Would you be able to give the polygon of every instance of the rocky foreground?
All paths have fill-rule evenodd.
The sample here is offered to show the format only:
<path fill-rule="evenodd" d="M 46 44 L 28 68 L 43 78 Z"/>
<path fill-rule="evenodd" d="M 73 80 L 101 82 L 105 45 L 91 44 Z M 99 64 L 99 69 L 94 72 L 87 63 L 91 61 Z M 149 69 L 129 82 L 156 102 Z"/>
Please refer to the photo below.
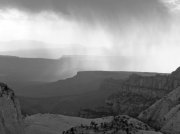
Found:
<path fill-rule="evenodd" d="M 81 124 L 81 126 L 77 127 L 73 127 L 67 131 L 64 131 L 63 134 L 98 134 L 133 134 L 162 134 L 161 132 L 157 132 L 146 124 L 138 120 L 125 115 L 120 115 L 122 116 L 117 116 L 113 118 L 110 122 L 105 122 L 99 123 L 101 124 L 92 121 L 90 124 L 91 125 L 85 125 Z"/>
<path fill-rule="evenodd" d="M 112 117 L 101 118 L 93 119 L 88 119 L 76 117 L 66 116 L 62 115 L 46 114 L 37 114 L 35 115 L 30 116 L 25 119 L 26 129 L 26 134 L 62 134 L 64 130 L 65 131 L 73 127 L 80 126 L 81 124 L 85 125 L 89 125 L 92 121 L 97 123 L 99 124 L 103 122 L 110 122 L 112 119 Z"/>
<path fill-rule="evenodd" d="M 109 117 L 93 119 L 87 119 L 76 117 L 65 116 L 61 115 L 45 114 L 38 114 L 27 117 L 25 120 L 26 128 L 26 134 L 91 134 L 106 134 L 156 134 L 162 134 L 161 132 L 157 132 L 146 124 L 138 120 L 125 115 L 118 116 L 114 117 Z"/>

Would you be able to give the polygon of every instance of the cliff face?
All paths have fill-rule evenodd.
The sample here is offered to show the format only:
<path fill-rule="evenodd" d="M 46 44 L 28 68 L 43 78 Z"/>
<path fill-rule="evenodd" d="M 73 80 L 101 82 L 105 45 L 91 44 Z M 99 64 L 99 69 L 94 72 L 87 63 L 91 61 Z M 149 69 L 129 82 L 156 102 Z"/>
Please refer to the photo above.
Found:
<path fill-rule="evenodd" d="M 168 76 L 167 75 L 166 81 L 160 86 L 162 87 L 167 91 L 172 91 L 170 92 L 155 103 L 147 109 L 140 113 L 138 117 L 139 119 L 144 121 L 145 122 L 146 122 L 157 129 L 159 129 L 163 132 L 164 132 L 168 134 L 179 134 L 180 132 L 180 86 L 180 68 L 178 68 Z"/>
<path fill-rule="evenodd" d="M 150 106 L 169 92 L 170 89 L 164 89 L 164 88 L 166 84 L 169 79 L 169 76 L 167 75 L 146 76 L 136 75 L 138 74 L 133 74 L 127 79 L 123 81 L 119 81 L 111 79 L 108 80 L 103 84 L 102 89 L 109 90 L 114 90 L 115 92 L 114 94 L 110 95 L 106 101 L 107 104 L 111 106 L 115 114 L 127 114 L 134 117 L 138 116 L 139 113 L 144 110 Z"/>
<path fill-rule="evenodd" d="M 178 68 L 178 69 L 170 74 L 158 74 L 154 76 L 144 76 L 136 74 L 132 74 L 130 77 L 125 80 L 119 80 L 119 81 L 111 79 L 105 81 L 103 85 L 101 87 L 106 90 L 112 90 L 117 91 L 113 94 L 106 100 L 107 104 L 111 106 L 114 113 L 119 114 L 127 114 L 131 116 L 136 116 L 141 112 L 166 95 L 174 89 L 180 86 L 180 68 Z"/>
<path fill-rule="evenodd" d="M 174 107 L 168 112 L 169 113 L 165 115 L 165 120 L 166 120 L 163 126 L 162 128 L 161 126 L 161 131 L 166 133 L 173 134 L 179 134 L 180 132 L 180 105 L 178 105 Z"/>
<path fill-rule="evenodd" d="M 168 75 L 160 75 L 160 74 L 153 76 L 142 76 L 134 74 L 129 77 L 123 84 L 125 86 L 131 86 L 145 88 L 150 88 L 151 90 L 153 89 L 158 90 L 162 90 L 171 91 L 179 86 L 180 86 L 180 68 L 176 69 L 175 71 Z"/>
<path fill-rule="evenodd" d="M 18 101 L 14 93 L 6 84 L 2 83 L 0 83 L 0 134 L 24 134 L 24 128 L 22 119 L 21 115 L 20 106 Z"/>
<path fill-rule="evenodd" d="M 152 96 L 153 94 L 158 96 L 156 97 L 161 97 L 165 95 L 163 94 L 166 94 L 179 86 L 180 86 L 180 67 L 170 74 L 162 75 L 164 74 L 159 74 L 152 76 L 144 76 L 136 74 L 134 74 L 130 75 L 127 79 L 123 81 L 119 81 L 115 80 L 112 79 L 108 81 L 109 80 L 105 81 L 109 84 L 106 85 L 106 87 L 111 84 L 111 85 L 112 87 L 112 84 L 114 89 L 115 85 L 119 85 L 115 88 L 118 88 L 118 90 L 123 91 L 137 92 L 137 91 L 142 93 L 139 94 L 146 94 Z"/>
<path fill-rule="evenodd" d="M 158 129 L 162 129 L 160 130 L 167 133 L 175 134 L 179 134 L 180 132 L 180 87 L 171 92 L 167 95 L 165 96 L 150 107 L 141 113 L 138 117 L 140 119 L 148 123 L 152 126 Z"/>

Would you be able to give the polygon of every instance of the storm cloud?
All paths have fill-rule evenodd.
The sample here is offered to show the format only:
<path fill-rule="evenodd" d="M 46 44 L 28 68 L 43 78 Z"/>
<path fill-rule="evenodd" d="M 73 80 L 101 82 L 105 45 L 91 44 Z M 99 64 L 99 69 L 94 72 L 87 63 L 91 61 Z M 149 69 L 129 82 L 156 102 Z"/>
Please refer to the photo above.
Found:
<path fill-rule="evenodd" d="M 19 8 L 17 9 L 28 11 L 26 12 L 36 13 L 44 11 L 52 11 L 60 14 L 65 16 L 65 17 L 77 19 L 81 19 L 89 21 L 89 22 L 94 21 L 100 20 L 106 22 L 114 22 L 118 21 L 123 22 L 124 20 L 127 21 L 127 19 L 134 19 L 148 21 L 153 21 L 153 18 L 165 19 L 168 15 L 168 10 L 167 8 L 161 1 L 157 0 L 0 0 L 0 4 L 1 8 Z"/>
<path fill-rule="evenodd" d="M 117 62 L 118 68 L 126 62 L 121 62 L 122 57 L 128 60 L 127 68 L 138 71 L 140 70 L 145 71 L 156 71 L 167 72 L 176 68 L 180 63 L 175 57 L 179 57 L 179 51 L 180 47 L 176 44 L 180 43 L 179 37 L 180 31 L 178 15 L 180 13 L 174 13 L 174 9 L 177 11 L 179 6 L 176 0 L 0 0 L 0 50 L 8 51 L 19 50 L 21 51 L 36 48 L 44 50 L 49 55 L 56 58 L 64 54 L 76 55 L 83 54 L 92 55 L 119 56 L 121 61 Z M 111 63 L 108 59 L 104 65 L 110 65 L 109 70 L 112 70 Z M 51 51 L 56 49 L 60 49 L 61 55 L 57 52 Z M 119 68 L 120 71 L 123 68 Z"/>

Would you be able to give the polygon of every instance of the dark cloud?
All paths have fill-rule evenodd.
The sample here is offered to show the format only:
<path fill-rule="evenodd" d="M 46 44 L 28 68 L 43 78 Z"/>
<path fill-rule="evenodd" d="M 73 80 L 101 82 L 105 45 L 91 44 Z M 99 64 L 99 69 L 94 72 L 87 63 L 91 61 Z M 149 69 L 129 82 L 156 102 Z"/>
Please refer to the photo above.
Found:
<path fill-rule="evenodd" d="M 74 17 L 78 19 L 87 19 L 88 21 L 93 20 L 98 18 L 105 21 L 109 20 L 113 21 L 114 20 L 122 20 L 132 18 L 142 19 L 146 18 L 147 19 L 151 19 L 155 17 L 159 17 L 163 20 L 165 18 L 167 14 L 167 10 L 165 6 L 158 0 L 0 0 L 0 2 L 1 8 L 6 7 L 15 7 L 29 11 L 34 13 L 46 10 L 51 10 L 65 15 L 70 17 L 70 18 Z"/>
<path fill-rule="evenodd" d="M 177 35 L 175 33 L 175 36 L 171 35 L 169 40 L 166 41 L 164 34 L 170 35 L 171 25 L 164 25 L 172 22 L 170 18 L 169 9 L 159 0 L 0 0 L 0 8 L 17 8 L 26 12 L 34 14 L 38 13 L 42 11 L 52 11 L 60 15 L 73 20 L 87 24 L 92 24 L 99 22 L 102 27 L 108 25 L 108 31 L 110 28 L 112 34 L 116 38 L 112 42 L 111 47 L 105 48 L 105 50 L 101 50 L 103 54 L 112 55 L 125 55 L 125 60 L 121 61 L 126 68 L 131 67 L 138 67 L 134 70 L 138 70 L 142 68 L 138 66 L 146 65 L 143 68 L 147 68 L 151 67 L 153 62 L 157 60 L 163 66 L 161 59 L 168 58 L 173 54 L 168 55 L 170 51 L 164 50 L 159 46 L 169 41 L 176 40 Z M 90 43 L 88 43 L 83 45 L 83 52 L 88 53 L 92 51 L 85 47 Z M 76 48 L 79 53 L 79 47 L 72 47 L 71 53 L 76 54 Z M 49 56 L 49 52 L 47 51 L 41 53 L 41 54 Z M 157 64 L 153 64 L 156 71 L 156 65 L 161 66 Z M 132 63 L 130 66 L 126 61 Z M 173 44 L 174 43 L 168 43 L 169 46 Z M 38 54 L 40 54 L 40 50 L 38 50 Z M 115 63 L 119 60 L 115 60 L 114 63 Z M 129 55 L 132 56 L 129 59 Z M 113 64 L 109 62 L 108 64 Z M 147 61 L 151 61 L 147 63 Z"/>

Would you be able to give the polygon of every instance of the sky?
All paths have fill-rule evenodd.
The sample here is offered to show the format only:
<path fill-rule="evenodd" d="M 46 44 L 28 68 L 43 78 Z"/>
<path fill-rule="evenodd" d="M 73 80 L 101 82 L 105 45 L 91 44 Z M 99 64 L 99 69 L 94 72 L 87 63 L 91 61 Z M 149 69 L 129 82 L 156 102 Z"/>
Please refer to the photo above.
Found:
<path fill-rule="evenodd" d="M 31 57 L 35 58 L 39 57 L 46 58 L 58 58 L 64 55 L 79 55 L 108 56 L 117 56 L 117 63 L 112 66 L 118 66 L 118 70 L 122 70 L 121 65 L 127 64 L 127 70 L 136 71 L 166 72 L 170 72 L 180 66 L 179 54 L 180 48 L 180 0 L 0 0 L 0 54 L 7 54 L 25 57 Z M 113 70 L 108 59 L 101 66 L 107 65 L 106 66 L 105 70 Z M 124 61 L 125 58 L 128 61 Z"/>

